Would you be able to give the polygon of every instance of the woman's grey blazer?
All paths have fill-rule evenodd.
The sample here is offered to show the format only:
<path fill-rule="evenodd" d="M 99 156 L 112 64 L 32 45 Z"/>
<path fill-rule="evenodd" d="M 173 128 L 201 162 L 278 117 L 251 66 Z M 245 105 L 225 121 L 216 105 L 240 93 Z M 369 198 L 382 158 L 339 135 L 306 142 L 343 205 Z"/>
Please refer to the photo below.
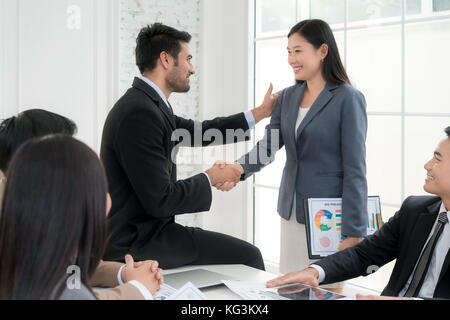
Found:
<path fill-rule="evenodd" d="M 79 288 L 74 288 L 72 289 L 67 286 L 67 276 L 64 276 L 58 283 L 50 296 L 49 300 L 96 300 L 96 298 L 91 292 L 88 287 L 81 283 Z M 58 295 L 57 297 L 58 292 L 62 292 Z"/>
<path fill-rule="evenodd" d="M 286 162 L 281 181 L 277 211 L 282 218 L 289 220 L 291 215 L 294 196 L 296 196 L 296 218 L 299 223 L 305 224 L 305 215 L 304 202 L 309 198 L 342 198 L 342 234 L 346 236 L 360 237 L 366 235 L 367 221 L 366 146 L 367 124 L 366 103 L 363 94 L 348 84 L 334 85 L 328 84 L 318 97 L 297 130 L 297 141 L 294 135 L 300 105 L 306 86 L 306 82 L 285 89 L 280 95 L 264 138 L 258 142 L 254 149 L 237 161 L 243 166 L 245 173 L 241 179 L 244 180 L 270 163 L 275 159 L 275 153 L 284 146 L 286 150 Z"/>

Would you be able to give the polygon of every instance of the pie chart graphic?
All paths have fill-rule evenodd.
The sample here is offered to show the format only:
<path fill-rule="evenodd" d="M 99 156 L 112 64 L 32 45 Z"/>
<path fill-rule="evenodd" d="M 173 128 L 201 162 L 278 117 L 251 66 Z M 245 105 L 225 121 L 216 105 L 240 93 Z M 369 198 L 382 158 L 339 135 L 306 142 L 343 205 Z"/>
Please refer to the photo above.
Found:
<path fill-rule="evenodd" d="M 316 227 L 322 231 L 328 231 L 332 229 L 332 219 L 333 215 L 330 211 L 323 209 L 316 213 L 314 220 Z"/>

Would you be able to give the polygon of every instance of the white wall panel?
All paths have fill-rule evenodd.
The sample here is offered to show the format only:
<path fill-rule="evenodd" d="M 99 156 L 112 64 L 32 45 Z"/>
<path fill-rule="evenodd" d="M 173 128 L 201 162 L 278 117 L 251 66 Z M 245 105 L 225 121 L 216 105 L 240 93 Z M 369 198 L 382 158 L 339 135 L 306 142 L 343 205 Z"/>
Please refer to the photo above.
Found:
<path fill-rule="evenodd" d="M 20 0 L 16 1 L 2 0 L 2 15 L 7 17 L 10 21 L 2 19 L 1 27 L 6 27 L 3 34 L 8 45 L 2 59 L 2 119 L 32 108 L 41 108 L 61 114 L 74 120 L 79 127 L 77 137 L 98 151 L 100 142 L 101 130 L 107 110 L 107 105 L 112 103 L 114 96 L 114 76 L 112 76 L 114 56 L 113 44 L 114 16 L 110 14 L 117 1 L 91 0 Z"/>

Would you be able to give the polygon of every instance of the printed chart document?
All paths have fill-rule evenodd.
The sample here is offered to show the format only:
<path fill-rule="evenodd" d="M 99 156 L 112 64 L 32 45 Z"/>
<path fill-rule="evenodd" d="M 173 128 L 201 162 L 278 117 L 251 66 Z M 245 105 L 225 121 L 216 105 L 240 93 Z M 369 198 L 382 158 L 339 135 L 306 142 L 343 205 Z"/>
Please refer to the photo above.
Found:
<path fill-rule="evenodd" d="M 206 300 L 206 296 L 196 287 L 190 282 L 188 282 L 181 288 L 170 296 L 167 300 Z"/>
<path fill-rule="evenodd" d="M 342 228 L 342 215 L 345 214 L 342 210 L 342 198 L 312 198 L 307 200 L 306 209 L 306 224 L 309 259 L 319 259 L 334 253 L 338 251 L 338 247 L 340 243 L 344 239 L 341 234 Z M 368 197 L 367 226 L 367 236 L 376 232 L 381 226 L 381 211 L 380 200 L 378 196 Z"/>
<path fill-rule="evenodd" d="M 256 283 L 240 281 L 227 280 L 223 280 L 223 283 L 232 291 L 241 297 L 245 300 L 290 300 L 269 292 L 263 292 L 268 290 L 265 283 Z"/>
<path fill-rule="evenodd" d="M 156 292 L 156 295 L 154 296 L 154 300 L 166 300 L 176 292 L 176 289 L 166 284 L 162 284 L 160 287 L 160 290 Z"/>

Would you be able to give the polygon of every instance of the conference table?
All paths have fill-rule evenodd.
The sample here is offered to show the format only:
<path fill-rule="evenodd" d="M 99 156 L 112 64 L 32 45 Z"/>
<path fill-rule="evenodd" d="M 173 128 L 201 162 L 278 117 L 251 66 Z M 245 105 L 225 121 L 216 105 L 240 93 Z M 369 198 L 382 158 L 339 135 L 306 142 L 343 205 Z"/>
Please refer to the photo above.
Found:
<path fill-rule="evenodd" d="M 279 276 L 276 274 L 256 269 L 243 265 L 202 265 L 200 266 L 186 266 L 174 269 L 167 270 L 163 270 L 163 275 L 168 275 L 168 274 L 196 269 L 203 269 L 223 274 L 231 277 L 237 280 L 255 283 L 264 283 Z M 241 297 L 233 292 L 224 285 L 208 288 L 204 288 L 200 290 L 208 300 L 242 300 Z M 355 287 L 350 284 L 345 284 L 343 288 L 343 294 L 349 298 L 355 298 L 356 293 L 369 294 L 377 294 L 377 293 L 367 289 L 359 287 Z M 190 281 L 186 278 L 186 282 Z"/>
<path fill-rule="evenodd" d="M 236 280 L 254 283 L 264 283 L 279 276 L 276 274 L 260 270 L 243 265 L 198 265 L 196 266 L 187 266 L 171 269 L 163 270 L 163 276 L 165 276 L 174 273 L 196 269 L 203 269 L 218 273 L 220 273 L 230 277 Z M 243 300 L 241 297 L 233 292 L 224 285 L 223 285 L 199 289 L 205 295 L 208 300 Z M 350 298 L 355 298 L 356 293 L 369 294 L 379 294 L 379 292 L 374 291 L 361 287 L 356 287 L 346 283 L 343 288 L 342 294 Z M 109 290 L 105 288 L 94 288 L 95 291 Z M 190 279 L 186 279 L 186 283 L 190 281 Z"/>
<path fill-rule="evenodd" d="M 202 269 L 223 274 L 233 278 L 237 280 L 249 282 L 267 282 L 267 281 L 277 277 L 277 275 L 243 265 L 201 265 L 199 266 L 186 266 L 168 270 L 163 270 L 163 276 L 174 273 L 196 269 Z M 233 292 L 224 285 L 207 288 L 199 289 L 206 297 L 209 300 L 242 300 L 241 297 Z M 186 278 L 186 282 L 190 281 Z"/>

